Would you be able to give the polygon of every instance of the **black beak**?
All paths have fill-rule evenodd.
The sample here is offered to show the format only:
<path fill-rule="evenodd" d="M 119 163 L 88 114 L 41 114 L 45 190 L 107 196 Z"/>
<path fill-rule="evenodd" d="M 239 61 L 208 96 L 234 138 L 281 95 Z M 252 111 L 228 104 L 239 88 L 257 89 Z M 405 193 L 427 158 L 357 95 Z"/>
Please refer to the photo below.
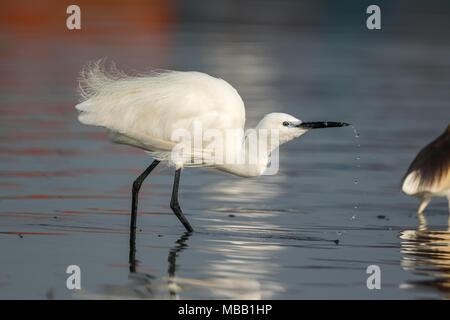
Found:
<path fill-rule="evenodd" d="M 298 125 L 295 126 L 304 129 L 310 129 L 325 128 L 338 127 L 349 126 L 350 124 L 342 122 L 303 122 Z"/>

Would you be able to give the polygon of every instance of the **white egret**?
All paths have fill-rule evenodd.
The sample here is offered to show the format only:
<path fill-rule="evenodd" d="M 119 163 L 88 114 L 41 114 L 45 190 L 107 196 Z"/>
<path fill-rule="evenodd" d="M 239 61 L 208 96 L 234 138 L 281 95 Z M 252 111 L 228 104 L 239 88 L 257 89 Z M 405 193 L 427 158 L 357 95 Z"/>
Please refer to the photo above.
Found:
<path fill-rule="evenodd" d="M 189 232 L 194 230 L 183 214 L 178 201 L 178 190 L 181 169 L 186 166 L 211 167 L 243 177 L 253 177 L 261 175 L 267 167 L 271 152 L 280 145 L 300 136 L 310 129 L 347 126 L 342 122 L 304 122 L 290 115 L 282 113 L 271 113 L 265 116 L 256 127 L 256 142 L 268 148 L 266 153 L 258 153 L 253 161 L 249 161 L 249 154 L 252 139 L 243 131 L 245 122 L 245 109 L 243 101 L 237 91 L 226 81 L 198 72 L 165 71 L 136 76 L 129 76 L 115 70 L 107 73 L 100 63 L 96 63 L 83 70 L 80 84 L 82 100 L 76 107 L 80 112 L 78 119 L 84 124 L 104 127 L 109 130 L 111 140 L 116 143 L 129 145 L 145 150 L 156 160 L 133 182 L 132 190 L 131 229 L 135 230 L 139 189 L 143 181 L 160 162 L 176 168 L 170 207 Z M 173 137 L 173 133 L 181 129 L 190 134 L 195 135 L 195 122 L 201 124 L 203 132 L 210 131 L 223 136 L 220 150 L 215 152 L 216 157 L 219 153 L 225 157 L 231 153 L 240 156 L 246 153 L 244 162 L 216 161 L 211 163 L 211 153 L 206 152 L 215 142 L 205 136 L 201 136 L 201 148 L 194 146 L 186 157 L 173 158 L 173 151 L 177 144 Z M 269 132 L 270 137 L 272 132 L 277 132 L 277 139 L 269 144 L 267 137 L 257 132 Z M 238 130 L 237 139 L 228 137 L 229 130 Z"/>
<path fill-rule="evenodd" d="M 442 134 L 426 146 L 419 152 L 409 167 L 403 179 L 402 186 L 402 190 L 405 194 L 415 196 L 422 199 L 418 209 L 418 214 L 422 224 L 426 224 L 426 219 L 421 215 L 433 197 L 447 197 L 449 202 L 449 215 L 450 213 L 450 123 Z"/>

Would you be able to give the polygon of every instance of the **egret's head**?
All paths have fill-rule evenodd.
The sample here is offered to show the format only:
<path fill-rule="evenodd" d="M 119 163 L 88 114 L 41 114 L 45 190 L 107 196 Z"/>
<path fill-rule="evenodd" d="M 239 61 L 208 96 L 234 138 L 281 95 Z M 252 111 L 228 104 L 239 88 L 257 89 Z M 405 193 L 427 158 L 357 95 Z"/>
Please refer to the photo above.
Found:
<path fill-rule="evenodd" d="M 269 130 L 273 129 L 278 130 L 280 144 L 282 144 L 300 136 L 308 131 L 312 129 L 324 128 L 337 127 L 348 126 L 348 123 L 340 122 L 328 122 L 324 121 L 318 122 L 305 122 L 301 120 L 296 118 L 291 115 L 283 113 L 270 113 L 265 116 L 260 122 L 257 127 L 257 129 L 265 129 Z"/>

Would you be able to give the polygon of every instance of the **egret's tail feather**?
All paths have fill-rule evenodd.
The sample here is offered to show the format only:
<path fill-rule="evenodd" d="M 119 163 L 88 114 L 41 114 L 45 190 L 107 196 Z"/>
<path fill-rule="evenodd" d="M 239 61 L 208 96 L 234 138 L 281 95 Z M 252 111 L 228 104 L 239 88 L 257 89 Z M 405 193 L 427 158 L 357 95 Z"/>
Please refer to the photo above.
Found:
<path fill-rule="evenodd" d="M 92 104 L 89 100 L 82 103 L 76 105 L 75 108 L 79 111 L 78 120 L 82 123 L 86 125 L 99 125 L 100 123 L 98 120 L 98 115 L 95 111 L 95 108 L 93 102 Z"/>
<path fill-rule="evenodd" d="M 74 107 L 80 112 L 77 120 L 84 124 L 89 125 L 106 126 L 105 121 L 102 121 L 102 113 L 106 109 L 101 107 L 101 101 L 95 101 L 102 93 L 102 92 L 116 80 L 120 78 L 120 75 L 113 62 L 109 68 L 112 72 L 107 72 L 104 64 L 104 60 L 99 60 L 89 64 L 80 72 L 79 85 L 79 90 L 82 100 L 83 101 Z"/>
<path fill-rule="evenodd" d="M 100 94 L 105 87 L 106 86 L 121 78 L 125 78 L 126 76 L 124 73 L 118 70 L 112 61 L 107 69 L 105 66 L 105 60 L 101 59 L 89 64 L 80 72 L 79 85 L 79 89 L 82 99 L 86 100 L 96 95 Z"/>
<path fill-rule="evenodd" d="M 127 75 L 116 68 L 115 64 L 111 62 L 105 67 L 105 60 L 99 60 L 88 65 L 81 71 L 79 81 L 79 90 L 81 98 L 80 102 L 75 108 L 81 112 L 78 118 L 83 124 L 92 125 L 103 126 L 111 130 L 121 132 L 125 132 L 133 126 L 143 108 L 148 106 L 155 105 L 162 99 L 161 95 L 165 94 L 158 85 L 161 82 L 156 77 L 162 73 L 154 72 L 148 75 L 133 76 Z"/>

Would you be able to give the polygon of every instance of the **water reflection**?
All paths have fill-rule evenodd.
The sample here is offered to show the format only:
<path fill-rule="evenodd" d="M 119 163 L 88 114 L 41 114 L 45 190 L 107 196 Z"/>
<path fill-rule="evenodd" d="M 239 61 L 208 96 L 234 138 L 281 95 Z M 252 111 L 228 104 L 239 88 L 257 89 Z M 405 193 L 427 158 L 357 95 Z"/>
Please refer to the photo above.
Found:
<path fill-rule="evenodd" d="M 176 263 L 176 259 L 179 253 L 186 249 L 187 247 L 186 241 L 188 240 L 192 233 L 190 232 L 186 232 L 176 241 L 176 245 L 169 251 L 168 260 L 169 265 L 168 270 L 168 287 L 171 299 L 179 299 L 177 292 L 178 288 L 175 277 L 175 272 L 177 267 Z"/>
<path fill-rule="evenodd" d="M 130 233 L 130 278 L 141 280 L 141 284 L 148 289 L 149 295 L 145 298 L 159 298 L 164 297 L 164 291 L 169 292 L 169 299 L 182 299 L 208 296 L 214 298 L 239 299 L 261 299 L 270 297 L 277 292 L 283 291 L 283 287 L 274 281 L 267 278 L 279 265 L 272 261 L 272 252 L 282 249 L 277 243 L 257 241 L 245 241 L 210 239 L 208 245 L 202 246 L 201 250 L 203 254 L 212 255 L 218 258 L 209 259 L 200 270 L 201 277 L 195 278 L 189 278 L 176 275 L 178 268 L 177 259 L 180 253 L 188 249 L 188 241 L 192 234 L 186 231 L 175 243 L 168 253 L 168 279 L 158 279 L 154 282 L 166 281 L 166 285 L 159 285 L 150 283 L 153 278 L 150 274 L 139 272 L 139 263 L 136 259 L 135 234 Z"/>
<path fill-rule="evenodd" d="M 168 272 L 167 277 L 155 277 L 136 257 L 136 232 L 131 230 L 129 242 L 129 276 L 130 282 L 124 285 L 105 284 L 100 286 L 98 293 L 83 289 L 76 293 L 75 298 L 88 299 L 187 299 L 206 296 L 214 298 L 245 299 L 261 299 L 270 297 L 275 293 L 284 290 L 281 286 L 266 279 L 271 267 L 277 267 L 276 263 L 270 260 L 270 253 L 281 248 L 277 244 L 260 242 L 244 241 L 211 241 L 212 244 L 202 249 L 220 255 L 220 259 L 213 259 L 205 263 L 204 273 L 211 276 L 196 278 L 189 278 L 177 276 L 178 267 L 177 260 L 179 254 L 189 248 L 188 241 L 193 233 L 185 232 L 175 241 L 175 245 L 168 251 Z"/>
<path fill-rule="evenodd" d="M 409 281 L 399 287 L 407 289 L 427 288 L 425 287 L 435 288 L 442 292 L 444 298 L 450 299 L 450 216 L 447 230 L 428 230 L 427 223 L 425 217 L 419 215 L 420 224 L 417 230 L 405 230 L 400 233 L 401 243 L 401 251 L 404 255 L 402 258 L 401 265 L 404 270 L 413 272 L 414 274 L 428 278 L 424 280 Z"/>
<path fill-rule="evenodd" d="M 152 298 L 156 295 L 155 290 L 162 289 L 162 286 L 155 286 L 151 284 L 151 280 L 156 278 L 150 274 L 136 270 L 139 262 L 136 258 L 136 246 L 135 242 L 136 238 L 136 233 L 134 229 L 130 233 L 129 269 L 130 273 L 130 278 L 136 281 L 135 287 L 143 286 L 146 290 L 147 294 L 140 298 Z M 175 242 L 175 246 L 169 251 L 168 258 L 168 269 L 167 290 L 169 293 L 171 299 L 179 299 L 177 292 L 180 288 L 176 283 L 175 273 L 177 268 L 176 259 L 179 253 L 187 248 L 187 241 L 192 233 L 186 232 Z"/>
<path fill-rule="evenodd" d="M 136 257 L 136 230 L 131 230 L 129 240 L 129 279 L 132 281 L 124 285 L 102 284 L 98 293 L 83 289 L 76 293 L 75 298 L 88 299 L 164 299 L 168 298 L 173 299 L 179 299 L 178 292 L 181 288 L 177 283 L 176 273 L 177 267 L 176 259 L 179 253 L 188 247 L 187 242 L 192 233 L 186 232 L 176 241 L 174 246 L 170 250 L 168 254 L 168 277 L 159 279 L 150 273 L 145 266 L 141 266 L 139 261 Z"/>
<path fill-rule="evenodd" d="M 207 193 L 210 200 L 215 201 L 219 201 L 232 204 L 241 203 L 248 203 L 249 200 L 257 201 L 261 201 L 275 198 L 281 194 L 282 190 L 279 186 L 283 187 L 283 177 L 279 175 L 271 177 L 272 179 L 263 180 L 261 179 L 229 179 L 216 182 L 216 183 L 207 185 L 202 187 L 202 192 Z"/>

